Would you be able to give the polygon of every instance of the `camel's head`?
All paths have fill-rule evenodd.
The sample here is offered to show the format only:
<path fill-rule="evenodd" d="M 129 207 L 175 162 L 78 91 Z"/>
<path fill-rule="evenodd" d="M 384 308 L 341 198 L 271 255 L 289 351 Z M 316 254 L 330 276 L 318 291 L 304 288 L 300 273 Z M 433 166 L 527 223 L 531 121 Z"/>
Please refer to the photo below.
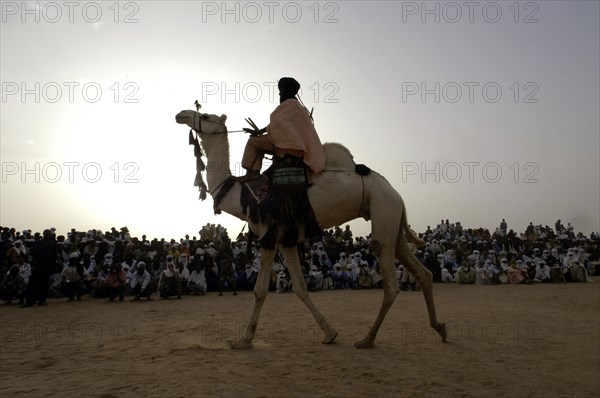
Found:
<path fill-rule="evenodd" d="M 227 131 L 225 124 L 227 117 L 226 115 L 216 116 L 218 115 L 200 113 L 192 110 L 186 110 L 179 112 L 176 116 L 176 122 L 180 124 L 185 124 L 187 125 L 202 135 L 206 135 L 218 133 L 223 133 Z"/>

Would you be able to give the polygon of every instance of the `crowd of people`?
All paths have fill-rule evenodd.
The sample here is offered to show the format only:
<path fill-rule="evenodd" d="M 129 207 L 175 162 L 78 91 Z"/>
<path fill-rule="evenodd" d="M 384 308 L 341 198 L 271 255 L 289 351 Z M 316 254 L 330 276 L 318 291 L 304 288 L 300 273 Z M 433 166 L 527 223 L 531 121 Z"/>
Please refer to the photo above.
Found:
<path fill-rule="evenodd" d="M 204 295 L 208 292 L 232 292 L 235 296 L 238 290 L 253 290 L 260 267 L 260 243 L 248 234 L 241 234 L 233 241 L 221 225 L 207 224 L 199 232 L 199 237 L 164 240 L 132 237 L 127 227 L 103 232 L 99 230 L 79 231 L 73 229 L 65 235 L 59 235 L 54 228 L 35 233 L 0 227 L 0 257 L 2 264 L 0 296 L 6 305 L 17 301 L 24 307 L 47 304 L 48 297 L 64 297 L 67 301 L 81 300 L 83 296 L 122 301 L 129 295 L 132 301 L 174 298 L 181 299 L 183 295 Z M 600 275 L 600 234 L 575 234 L 572 225 L 564 226 L 559 219 L 553 227 L 530 224 L 521 235 L 509 229 L 504 219 L 492 234 L 485 228 L 464 228 L 460 222 L 451 223 L 446 220 L 418 235 L 426 242 L 424 246 L 413 248 L 416 256 L 432 274 L 435 282 L 465 284 L 502 284 L 591 282 L 590 275 Z M 325 289 L 361 289 L 382 287 L 382 280 L 378 263 L 370 248 L 370 236 L 354 238 L 350 226 L 325 230 L 322 237 L 299 245 L 299 252 L 307 286 L 310 291 Z M 271 270 L 270 289 L 281 293 L 294 290 L 283 259 L 278 254 Z M 400 290 L 419 290 L 418 281 L 397 262 L 397 279 Z"/>

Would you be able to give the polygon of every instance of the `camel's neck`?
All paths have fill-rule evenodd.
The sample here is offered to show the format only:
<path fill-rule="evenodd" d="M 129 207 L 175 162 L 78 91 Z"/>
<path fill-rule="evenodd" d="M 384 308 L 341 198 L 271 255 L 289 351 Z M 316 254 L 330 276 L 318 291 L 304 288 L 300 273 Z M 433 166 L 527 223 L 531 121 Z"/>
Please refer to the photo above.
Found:
<path fill-rule="evenodd" d="M 231 176 L 230 165 L 229 144 L 227 134 L 215 134 L 203 138 L 202 143 L 206 153 L 207 161 L 206 171 L 208 188 L 211 194 L 220 187 L 225 179 Z"/>

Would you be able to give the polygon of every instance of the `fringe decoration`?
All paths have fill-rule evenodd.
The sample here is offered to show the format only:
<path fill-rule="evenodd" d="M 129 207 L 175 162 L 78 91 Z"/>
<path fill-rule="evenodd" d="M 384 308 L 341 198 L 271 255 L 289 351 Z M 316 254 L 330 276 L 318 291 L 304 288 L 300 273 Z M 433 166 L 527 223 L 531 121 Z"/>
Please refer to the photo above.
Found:
<path fill-rule="evenodd" d="M 274 168 L 277 166 L 273 166 L 265 172 L 270 182 L 269 196 L 260 203 L 257 202 L 247 186 L 243 183 L 240 202 L 244 213 L 252 223 L 259 223 L 272 225 L 270 229 L 275 229 L 263 237 L 270 244 L 275 245 L 277 235 L 276 226 L 285 229 L 281 242 L 285 247 L 292 247 L 297 245 L 299 236 L 298 226 L 304 225 L 304 237 L 309 238 L 322 236 L 323 232 L 318 224 L 308 198 L 306 177 L 304 173 L 304 184 L 295 183 L 286 185 L 273 185 Z M 284 160 L 278 159 L 279 166 L 288 167 L 292 164 L 300 164 L 304 168 L 301 158 L 291 159 L 287 158 Z"/>
<path fill-rule="evenodd" d="M 201 149 L 199 141 L 197 136 L 195 136 L 192 128 L 189 133 L 188 141 L 189 145 L 194 145 L 194 155 L 196 158 L 196 174 L 193 185 L 199 187 L 199 199 L 203 201 L 206 199 L 208 190 L 206 185 L 203 180 L 202 171 L 204 171 L 206 167 L 202 159 L 203 153 Z"/>
<path fill-rule="evenodd" d="M 269 250 L 274 250 L 276 246 L 278 229 L 276 225 L 272 225 L 259 241 L 261 245 L 261 247 L 263 247 Z"/>

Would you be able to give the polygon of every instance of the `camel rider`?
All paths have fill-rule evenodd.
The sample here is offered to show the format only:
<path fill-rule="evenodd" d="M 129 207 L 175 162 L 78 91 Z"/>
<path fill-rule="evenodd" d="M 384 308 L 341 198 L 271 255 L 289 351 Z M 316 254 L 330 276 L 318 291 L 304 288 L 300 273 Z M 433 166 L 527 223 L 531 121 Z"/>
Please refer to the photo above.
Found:
<path fill-rule="evenodd" d="M 294 78 L 284 77 L 279 80 L 278 84 L 280 99 L 280 105 L 271 113 L 269 126 L 259 130 L 243 129 L 251 134 L 246 145 L 242 160 L 242 166 L 247 170 L 247 174 L 239 180 L 247 181 L 259 178 L 264 154 L 281 156 L 290 155 L 302 158 L 304 163 L 313 173 L 317 174 L 325 168 L 326 156 L 310 115 L 306 108 L 295 98 L 301 86 Z"/>

